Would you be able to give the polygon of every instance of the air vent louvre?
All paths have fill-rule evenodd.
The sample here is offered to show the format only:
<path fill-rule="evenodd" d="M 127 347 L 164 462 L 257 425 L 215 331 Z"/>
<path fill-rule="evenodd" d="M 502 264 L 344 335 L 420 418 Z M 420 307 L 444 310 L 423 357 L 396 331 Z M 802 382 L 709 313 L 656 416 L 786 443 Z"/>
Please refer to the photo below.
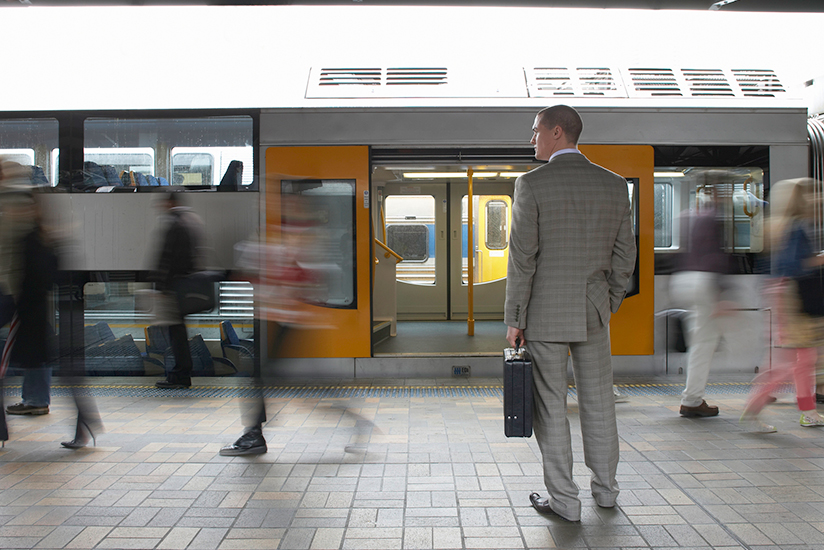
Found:
<path fill-rule="evenodd" d="M 583 94 L 587 96 L 614 96 L 618 91 L 618 86 L 612 71 L 608 68 L 600 67 L 596 68 L 592 67 L 586 67 L 584 68 L 578 67 L 577 72 Z"/>
<path fill-rule="evenodd" d="M 570 96 L 574 95 L 569 69 L 561 67 L 540 67 L 534 69 L 534 76 L 535 88 L 545 95 L 556 96 Z"/>
<path fill-rule="evenodd" d="M 636 94 L 641 96 L 648 97 L 683 96 L 680 86 L 672 69 L 664 68 L 630 68 L 629 71 L 633 88 Z"/>
<path fill-rule="evenodd" d="M 364 85 L 377 86 L 381 84 L 382 76 L 382 72 L 380 68 L 324 68 L 320 70 L 319 81 L 319 86 L 339 86 Z"/>
<path fill-rule="evenodd" d="M 388 68 L 386 74 L 385 85 L 440 85 L 447 84 L 447 70 L 445 67 L 433 68 Z"/>
<path fill-rule="evenodd" d="M 525 73 L 530 97 L 626 97 L 620 78 L 617 72 L 605 67 L 584 67 L 570 68 L 569 67 L 547 67 L 525 68 Z"/>
<path fill-rule="evenodd" d="M 736 95 L 728 79 L 723 70 L 719 69 L 681 69 L 685 83 L 688 87 L 690 95 L 694 97 L 733 97 Z"/>
<path fill-rule="evenodd" d="M 734 69 L 732 71 L 741 90 L 744 96 L 751 97 L 774 97 L 778 94 L 787 92 L 773 70 L 756 70 Z"/>

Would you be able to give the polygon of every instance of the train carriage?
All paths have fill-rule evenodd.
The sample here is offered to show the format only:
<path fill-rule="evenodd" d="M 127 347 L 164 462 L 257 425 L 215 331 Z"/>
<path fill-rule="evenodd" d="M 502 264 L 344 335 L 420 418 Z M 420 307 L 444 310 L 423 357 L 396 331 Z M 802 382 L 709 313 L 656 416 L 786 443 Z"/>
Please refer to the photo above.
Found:
<path fill-rule="evenodd" d="M 143 41 L 120 43 L 117 61 L 88 34 L 72 35 L 76 56 L 51 72 L 64 93 L 50 96 L 40 90 L 50 81 L 24 66 L 14 80 L 38 91 L 0 103 L 0 154 L 31 166 L 53 220 L 76 243 L 66 265 L 66 285 L 75 290 L 55 301 L 55 322 L 64 347 L 89 350 L 100 345 L 88 328 L 107 323 L 115 340 L 130 339 L 141 360 L 128 373 L 159 374 L 168 358 L 152 363 L 151 314 L 136 307 L 135 296 L 147 288 L 156 228 L 152 194 L 165 189 L 181 190 L 206 223 L 215 267 L 235 268 L 235 244 L 250 239 L 263 239 L 283 214 L 283 189 L 309 187 L 324 227 L 323 257 L 314 261 L 324 272 L 325 290 L 310 306 L 324 322 L 294 338 L 280 367 L 283 376 L 351 378 L 452 376 L 456 367 L 470 366 L 472 376 L 499 376 L 509 217 L 515 177 L 538 166 L 528 142 L 534 113 L 548 104 L 566 103 L 581 111 L 585 126 L 581 149 L 592 160 L 628 178 L 639 256 L 632 292 L 611 324 L 616 375 L 647 375 L 679 372 L 686 362 L 670 343 L 668 274 L 684 240 L 676 220 L 701 200 L 700 174 L 723 168 L 733 179 L 725 228 L 727 251 L 735 257 L 738 272 L 733 277 L 738 314 L 718 354 L 717 371 L 751 371 L 768 363 L 770 311 L 761 304 L 757 288 L 770 269 L 762 235 L 771 182 L 808 174 L 807 112 L 795 83 L 796 72 L 758 62 L 758 50 L 736 62 L 707 50 L 667 62 L 649 52 L 650 38 L 622 46 L 607 57 L 594 41 L 585 52 L 543 54 L 516 48 L 519 21 L 553 15 L 561 29 L 580 21 L 574 10 L 522 9 L 364 9 L 362 21 L 372 32 L 355 36 L 333 22 L 336 9 L 272 7 L 128 8 L 8 11 L 20 28 L 42 28 L 46 48 L 64 40 L 58 17 L 133 17 L 134 25 L 154 25 L 156 36 L 174 32 L 177 39 L 164 47 Z M 256 339 L 258 348 L 245 354 L 271 361 L 266 320 L 256 331 L 252 284 L 241 277 L 219 283 L 219 306 L 191 319 L 190 336 L 201 338 L 212 361 L 201 373 L 216 375 L 246 374 L 253 364 L 225 354 L 233 330 L 242 339 Z M 481 24 L 492 16 L 504 40 L 474 46 L 492 61 L 485 68 L 463 56 L 466 44 L 452 31 L 417 53 L 409 51 L 416 20 L 444 30 L 459 20 Z M 152 73 L 140 94 L 129 88 L 119 96 L 89 85 L 79 68 L 92 50 L 97 67 L 136 67 L 151 61 Z M 218 22 L 245 31 L 242 39 L 211 44 L 200 30 Z M 410 14 L 393 36 L 377 22 Z M 13 31 L 0 40 L 8 52 L 22 36 Z M 608 27 L 607 19 L 589 12 L 595 30 Z M 310 28 L 325 40 L 315 45 L 304 33 Z M 169 23 L 172 14 L 191 22 L 183 28 Z M 285 55 L 292 48 L 304 48 L 304 55 Z M 375 268 L 383 257 L 393 269 Z M 181 74 L 182 55 L 191 63 Z"/>

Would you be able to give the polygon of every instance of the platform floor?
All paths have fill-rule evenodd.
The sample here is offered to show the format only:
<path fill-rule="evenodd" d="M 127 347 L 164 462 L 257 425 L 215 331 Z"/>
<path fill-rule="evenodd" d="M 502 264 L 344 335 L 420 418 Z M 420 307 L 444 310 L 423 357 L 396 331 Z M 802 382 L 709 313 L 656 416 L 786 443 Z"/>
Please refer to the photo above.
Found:
<path fill-rule="evenodd" d="M 51 414 L 38 417 L 9 417 L 12 438 L 0 452 L 0 548 L 327 549 L 694 548 L 808 549 L 824 547 L 824 429 L 801 428 L 791 394 L 768 408 L 764 419 L 778 426 L 778 434 L 761 435 L 744 432 L 737 423 L 748 389 L 747 379 L 730 379 L 710 386 L 708 399 L 722 408 L 720 418 L 690 420 L 677 415 L 680 378 L 672 377 L 639 383 L 618 380 L 631 402 L 617 405 L 621 448 L 618 507 L 600 510 L 588 494 L 588 474 L 582 460 L 576 403 L 570 398 L 576 478 L 582 490 L 583 518 L 579 525 L 537 514 L 529 505 L 528 493 L 544 490 L 535 439 L 505 439 L 502 428 L 500 379 L 290 382 L 272 390 L 271 409 L 278 412 L 265 428 L 270 453 L 252 458 L 220 458 L 217 450 L 240 434 L 238 399 L 243 381 L 194 379 L 201 391 L 157 395 L 145 379 L 102 379 L 89 390 L 95 396 L 107 429 L 94 447 L 72 452 L 59 446 L 72 432 L 74 410 L 66 389 L 55 379 Z M 10 379 L 7 394 L 19 393 L 19 382 Z"/>

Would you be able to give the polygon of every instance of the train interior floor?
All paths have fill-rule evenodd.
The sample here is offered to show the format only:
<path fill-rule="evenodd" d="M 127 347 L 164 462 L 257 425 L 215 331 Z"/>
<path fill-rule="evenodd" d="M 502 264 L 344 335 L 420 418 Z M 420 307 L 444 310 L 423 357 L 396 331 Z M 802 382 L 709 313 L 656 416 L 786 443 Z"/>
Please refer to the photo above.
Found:
<path fill-rule="evenodd" d="M 615 381 L 629 401 L 616 405 L 622 455 L 617 476 L 622 489 L 615 509 L 598 508 L 588 492 L 589 476 L 583 460 L 575 391 L 570 387 L 569 408 L 575 458 L 574 474 L 582 492 L 583 518 L 579 524 L 539 514 L 529 505 L 529 492 L 545 493 L 536 441 L 503 436 L 501 379 L 349 380 L 294 382 L 267 389 L 270 419 L 264 430 L 270 452 L 253 457 L 220 457 L 218 451 L 242 432 L 238 406 L 249 380 L 197 379 L 190 390 L 155 390 L 150 379 L 93 379 L 84 391 L 94 397 L 106 428 L 94 446 L 74 451 L 62 448 L 58 442 L 72 438 L 75 413 L 70 387 L 55 377 L 50 415 L 8 417 L 11 438 L 0 451 L 0 548 L 267 549 L 454 549 L 590 548 L 795 549 L 824 547 L 824 428 L 802 428 L 792 394 L 783 392 L 763 413 L 764 420 L 779 427 L 776 434 L 755 434 L 742 429 L 738 420 L 750 389 L 749 376 L 711 380 L 706 398 L 722 410 L 717 418 L 682 418 L 678 413 L 682 376 L 656 379 Z M 20 378 L 6 380 L 6 404 L 14 402 L 20 391 Z"/>
<path fill-rule="evenodd" d="M 426 354 L 445 355 L 451 354 L 470 355 L 501 355 L 503 349 L 508 346 L 505 338 L 507 326 L 500 320 L 476 320 L 474 324 L 474 336 L 469 336 L 467 332 L 467 320 L 461 321 L 397 321 L 397 336 L 386 339 L 374 346 L 374 356 L 412 355 L 420 356 L 423 349 Z"/>

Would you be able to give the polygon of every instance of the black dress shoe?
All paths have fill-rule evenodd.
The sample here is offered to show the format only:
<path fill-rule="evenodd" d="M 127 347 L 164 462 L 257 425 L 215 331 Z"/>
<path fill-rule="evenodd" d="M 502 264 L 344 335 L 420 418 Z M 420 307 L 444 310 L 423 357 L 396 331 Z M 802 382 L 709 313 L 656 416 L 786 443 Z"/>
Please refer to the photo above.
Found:
<path fill-rule="evenodd" d="M 552 509 L 549 503 L 549 499 L 541 498 L 539 494 L 534 492 L 529 495 L 531 504 L 539 513 L 549 515 L 554 515 L 571 522 L 577 522 L 581 519 L 574 520 L 562 516 Z"/>
<path fill-rule="evenodd" d="M 155 384 L 156 387 L 162 389 L 183 389 L 191 387 L 191 380 L 189 379 L 187 380 L 176 380 L 178 381 L 167 380 L 157 381 Z"/>
<path fill-rule="evenodd" d="M 263 454 L 267 452 L 267 445 L 261 431 L 257 429 L 252 429 L 244 434 L 232 444 L 224 447 L 218 452 L 222 456 L 239 456 Z"/>

